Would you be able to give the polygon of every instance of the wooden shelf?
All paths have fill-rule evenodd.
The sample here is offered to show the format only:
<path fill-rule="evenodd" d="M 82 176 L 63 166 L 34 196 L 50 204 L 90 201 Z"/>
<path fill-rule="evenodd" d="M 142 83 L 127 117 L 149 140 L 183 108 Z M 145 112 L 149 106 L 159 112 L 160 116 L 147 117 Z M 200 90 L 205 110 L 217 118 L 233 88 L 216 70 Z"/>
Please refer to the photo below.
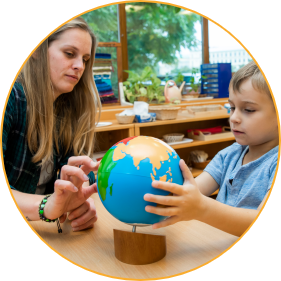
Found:
<path fill-rule="evenodd" d="M 219 126 L 227 126 L 228 124 L 229 114 L 214 112 L 207 112 L 203 114 L 171 120 L 158 120 L 154 122 L 125 124 L 119 124 L 115 118 L 115 114 L 119 113 L 128 108 L 132 109 L 134 107 L 122 106 L 114 107 L 109 105 L 109 106 L 102 110 L 103 116 L 100 121 L 103 122 L 111 122 L 112 125 L 96 128 L 98 142 L 99 146 L 97 150 L 107 151 L 112 145 L 121 140 L 128 137 L 143 135 L 151 136 L 162 139 L 162 136 L 168 133 L 177 132 L 187 135 L 187 129 L 192 129 L 209 128 Z M 184 159 L 188 159 L 190 152 L 200 146 L 212 159 L 215 156 L 217 152 L 232 144 L 235 139 L 234 135 L 230 135 L 222 136 L 222 134 L 218 134 L 215 139 L 207 140 L 194 140 L 190 143 L 184 143 L 172 145 L 170 146 L 176 150 L 180 158 Z M 191 172 L 194 178 L 198 176 L 203 172 L 203 169 L 197 169 L 193 168 Z M 212 195 L 213 199 L 218 192 L 218 189 Z M 198 102 L 198 104 L 206 104 L 206 102 Z M 208 103 L 213 103 L 218 101 L 208 101 Z M 226 102 L 225 100 L 221 100 L 221 103 Z M 187 105 L 181 104 L 182 107 Z"/>
<path fill-rule="evenodd" d="M 191 171 L 194 178 L 200 175 L 203 171 L 202 169 L 198 169 L 192 168 L 192 170 Z"/>
<path fill-rule="evenodd" d="M 230 117 L 229 114 L 215 114 L 211 112 L 197 116 L 185 118 L 180 118 L 172 120 L 158 120 L 154 122 L 140 123 L 133 123 L 135 124 L 135 128 L 144 127 L 148 127 L 165 125 L 172 124 L 186 123 L 193 122 L 211 120 L 222 119 L 226 119 Z"/>
<path fill-rule="evenodd" d="M 133 109 L 133 105 L 115 105 L 109 104 L 105 106 L 104 105 L 102 106 L 101 117 L 101 121 L 105 121 L 110 120 L 115 118 L 115 113 L 120 113 L 126 109 Z M 180 108 L 185 108 L 188 106 L 193 106 L 219 104 L 223 106 L 224 104 L 228 102 L 228 98 L 221 98 L 219 99 L 215 99 L 205 100 L 199 101 L 201 100 L 196 101 L 190 100 L 192 101 L 183 101 L 178 105 L 176 105 L 182 107 Z M 156 106 L 160 104 L 158 104 L 150 104 L 150 106 Z M 163 105 L 169 105 L 165 103 L 164 103 Z"/>
<path fill-rule="evenodd" d="M 95 132 L 102 132 L 115 130 L 130 129 L 134 129 L 134 123 L 130 124 L 119 124 L 117 120 L 108 120 L 105 122 L 111 122 L 112 124 L 112 125 L 101 127 L 97 127 L 95 128 Z"/>
<path fill-rule="evenodd" d="M 185 148 L 189 147 L 200 146 L 210 144 L 224 142 L 235 140 L 235 139 L 234 135 L 233 137 L 221 138 L 206 141 L 202 141 L 194 140 L 194 141 L 190 143 L 186 143 L 174 145 L 170 145 L 175 149 Z"/>

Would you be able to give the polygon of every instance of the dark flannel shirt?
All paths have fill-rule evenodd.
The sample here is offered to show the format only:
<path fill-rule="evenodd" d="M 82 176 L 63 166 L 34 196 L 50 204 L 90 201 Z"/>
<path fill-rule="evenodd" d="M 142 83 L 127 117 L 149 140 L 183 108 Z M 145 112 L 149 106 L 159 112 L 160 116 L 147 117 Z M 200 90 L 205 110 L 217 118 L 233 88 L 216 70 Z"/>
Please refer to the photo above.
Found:
<path fill-rule="evenodd" d="M 27 143 L 26 134 L 27 129 L 26 124 L 27 100 L 22 86 L 20 83 L 16 82 L 13 87 L 7 105 L 4 118 L 2 141 L 3 152 L 5 169 L 9 183 L 11 188 L 22 192 L 34 194 L 40 177 L 41 167 L 39 166 L 40 162 L 34 163 L 32 161 L 32 154 L 30 151 Z M 55 180 L 58 173 L 63 165 L 67 164 L 69 157 L 74 156 L 71 152 L 63 157 L 54 152 L 53 159 L 54 163 L 53 172 L 54 177 L 53 180 Z M 94 172 L 89 173 L 90 184 L 95 182 Z M 53 182 L 52 184 L 52 188 L 51 192 L 53 192 Z"/>

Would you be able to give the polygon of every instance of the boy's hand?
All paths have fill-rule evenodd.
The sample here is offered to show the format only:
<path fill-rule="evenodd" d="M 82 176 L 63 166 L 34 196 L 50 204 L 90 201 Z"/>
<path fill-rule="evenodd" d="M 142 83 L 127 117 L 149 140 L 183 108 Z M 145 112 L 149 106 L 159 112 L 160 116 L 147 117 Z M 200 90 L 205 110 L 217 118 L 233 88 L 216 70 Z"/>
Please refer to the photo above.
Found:
<path fill-rule="evenodd" d="M 181 221 L 185 221 L 195 219 L 199 219 L 203 213 L 205 208 L 204 198 L 207 198 L 201 194 L 191 173 L 184 161 L 181 158 L 180 163 L 180 167 L 184 178 L 184 182 L 182 186 L 177 184 L 165 182 L 157 181 L 153 181 L 152 186 L 156 188 L 162 189 L 170 192 L 174 194 L 174 196 L 164 196 L 149 194 L 144 194 L 144 200 L 156 203 L 167 206 L 166 208 L 162 208 L 150 206 L 146 206 L 145 211 L 163 216 L 169 216 L 169 218 L 159 223 L 154 224 L 152 227 L 154 229 L 167 226 L 175 223 Z"/>

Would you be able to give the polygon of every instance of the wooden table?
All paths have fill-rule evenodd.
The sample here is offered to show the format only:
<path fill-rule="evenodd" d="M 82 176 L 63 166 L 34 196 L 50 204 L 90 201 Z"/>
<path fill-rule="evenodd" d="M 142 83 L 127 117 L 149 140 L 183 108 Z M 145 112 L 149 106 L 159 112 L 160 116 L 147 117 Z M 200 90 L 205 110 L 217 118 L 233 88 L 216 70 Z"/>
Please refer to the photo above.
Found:
<path fill-rule="evenodd" d="M 233 244 L 239 238 L 197 221 L 181 222 L 171 226 L 162 229 L 154 230 L 150 227 L 137 227 L 137 232 L 166 235 L 167 249 L 167 254 L 165 258 L 155 263 L 146 265 L 129 265 L 121 262 L 115 258 L 114 250 L 113 229 L 118 229 L 127 231 L 131 231 L 132 227 L 119 221 L 109 214 L 103 206 L 97 194 L 93 194 L 96 204 L 98 215 L 98 220 L 93 229 L 77 232 L 72 232 L 69 220 L 62 225 L 63 233 L 58 235 L 56 224 L 50 224 L 39 221 L 30 223 L 33 228 L 51 248 L 73 263 L 91 271 L 112 277 L 139 279 L 157 278 L 166 277 L 182 273 L 196 268 L 208 262 L 221 254 Z"/>

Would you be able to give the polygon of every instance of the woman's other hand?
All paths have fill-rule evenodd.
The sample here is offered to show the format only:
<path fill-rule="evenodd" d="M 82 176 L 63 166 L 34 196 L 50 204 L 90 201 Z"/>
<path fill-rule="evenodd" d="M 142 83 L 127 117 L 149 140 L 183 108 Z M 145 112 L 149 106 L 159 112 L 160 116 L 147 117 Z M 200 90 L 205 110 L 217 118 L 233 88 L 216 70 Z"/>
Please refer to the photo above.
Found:
<path fill-rule="evenodd" d="M 98 169 L 99 164 L 92 161 L 89 157 L 85 156 L 80 156 L 76 157 L 71 157 L 68 162 L 68 165 L 63 166 L 61 170 L 61 179 L 58 179 L 55 183 L 54 192 L 49 198 L 44 210 L 44 215 L 49 219 L 55 219 L 62 216 L 62 222 L 65 218 L 65 213 L 72 211 L 83 205 L 86 201 L 93 193 L 97 192 L 97 188 L 96 184 L 89 186 L 83 185 L 83 183 L 88 182 L 89 179 L 87 175 L 90 171 L 94 171 Z"/>
<path fill-rule="evenodd" d="M 88 198 L 84 203 L 77 208 L 72 211 L 68 214 L 68 219 L 72 221 L 71 224 L 73 232 L 74 231 L 78 231 L 90 228 L 92 228 L 97 220 L 96 208 L 94 204 L 94 200 L 92 198 Z"/>

